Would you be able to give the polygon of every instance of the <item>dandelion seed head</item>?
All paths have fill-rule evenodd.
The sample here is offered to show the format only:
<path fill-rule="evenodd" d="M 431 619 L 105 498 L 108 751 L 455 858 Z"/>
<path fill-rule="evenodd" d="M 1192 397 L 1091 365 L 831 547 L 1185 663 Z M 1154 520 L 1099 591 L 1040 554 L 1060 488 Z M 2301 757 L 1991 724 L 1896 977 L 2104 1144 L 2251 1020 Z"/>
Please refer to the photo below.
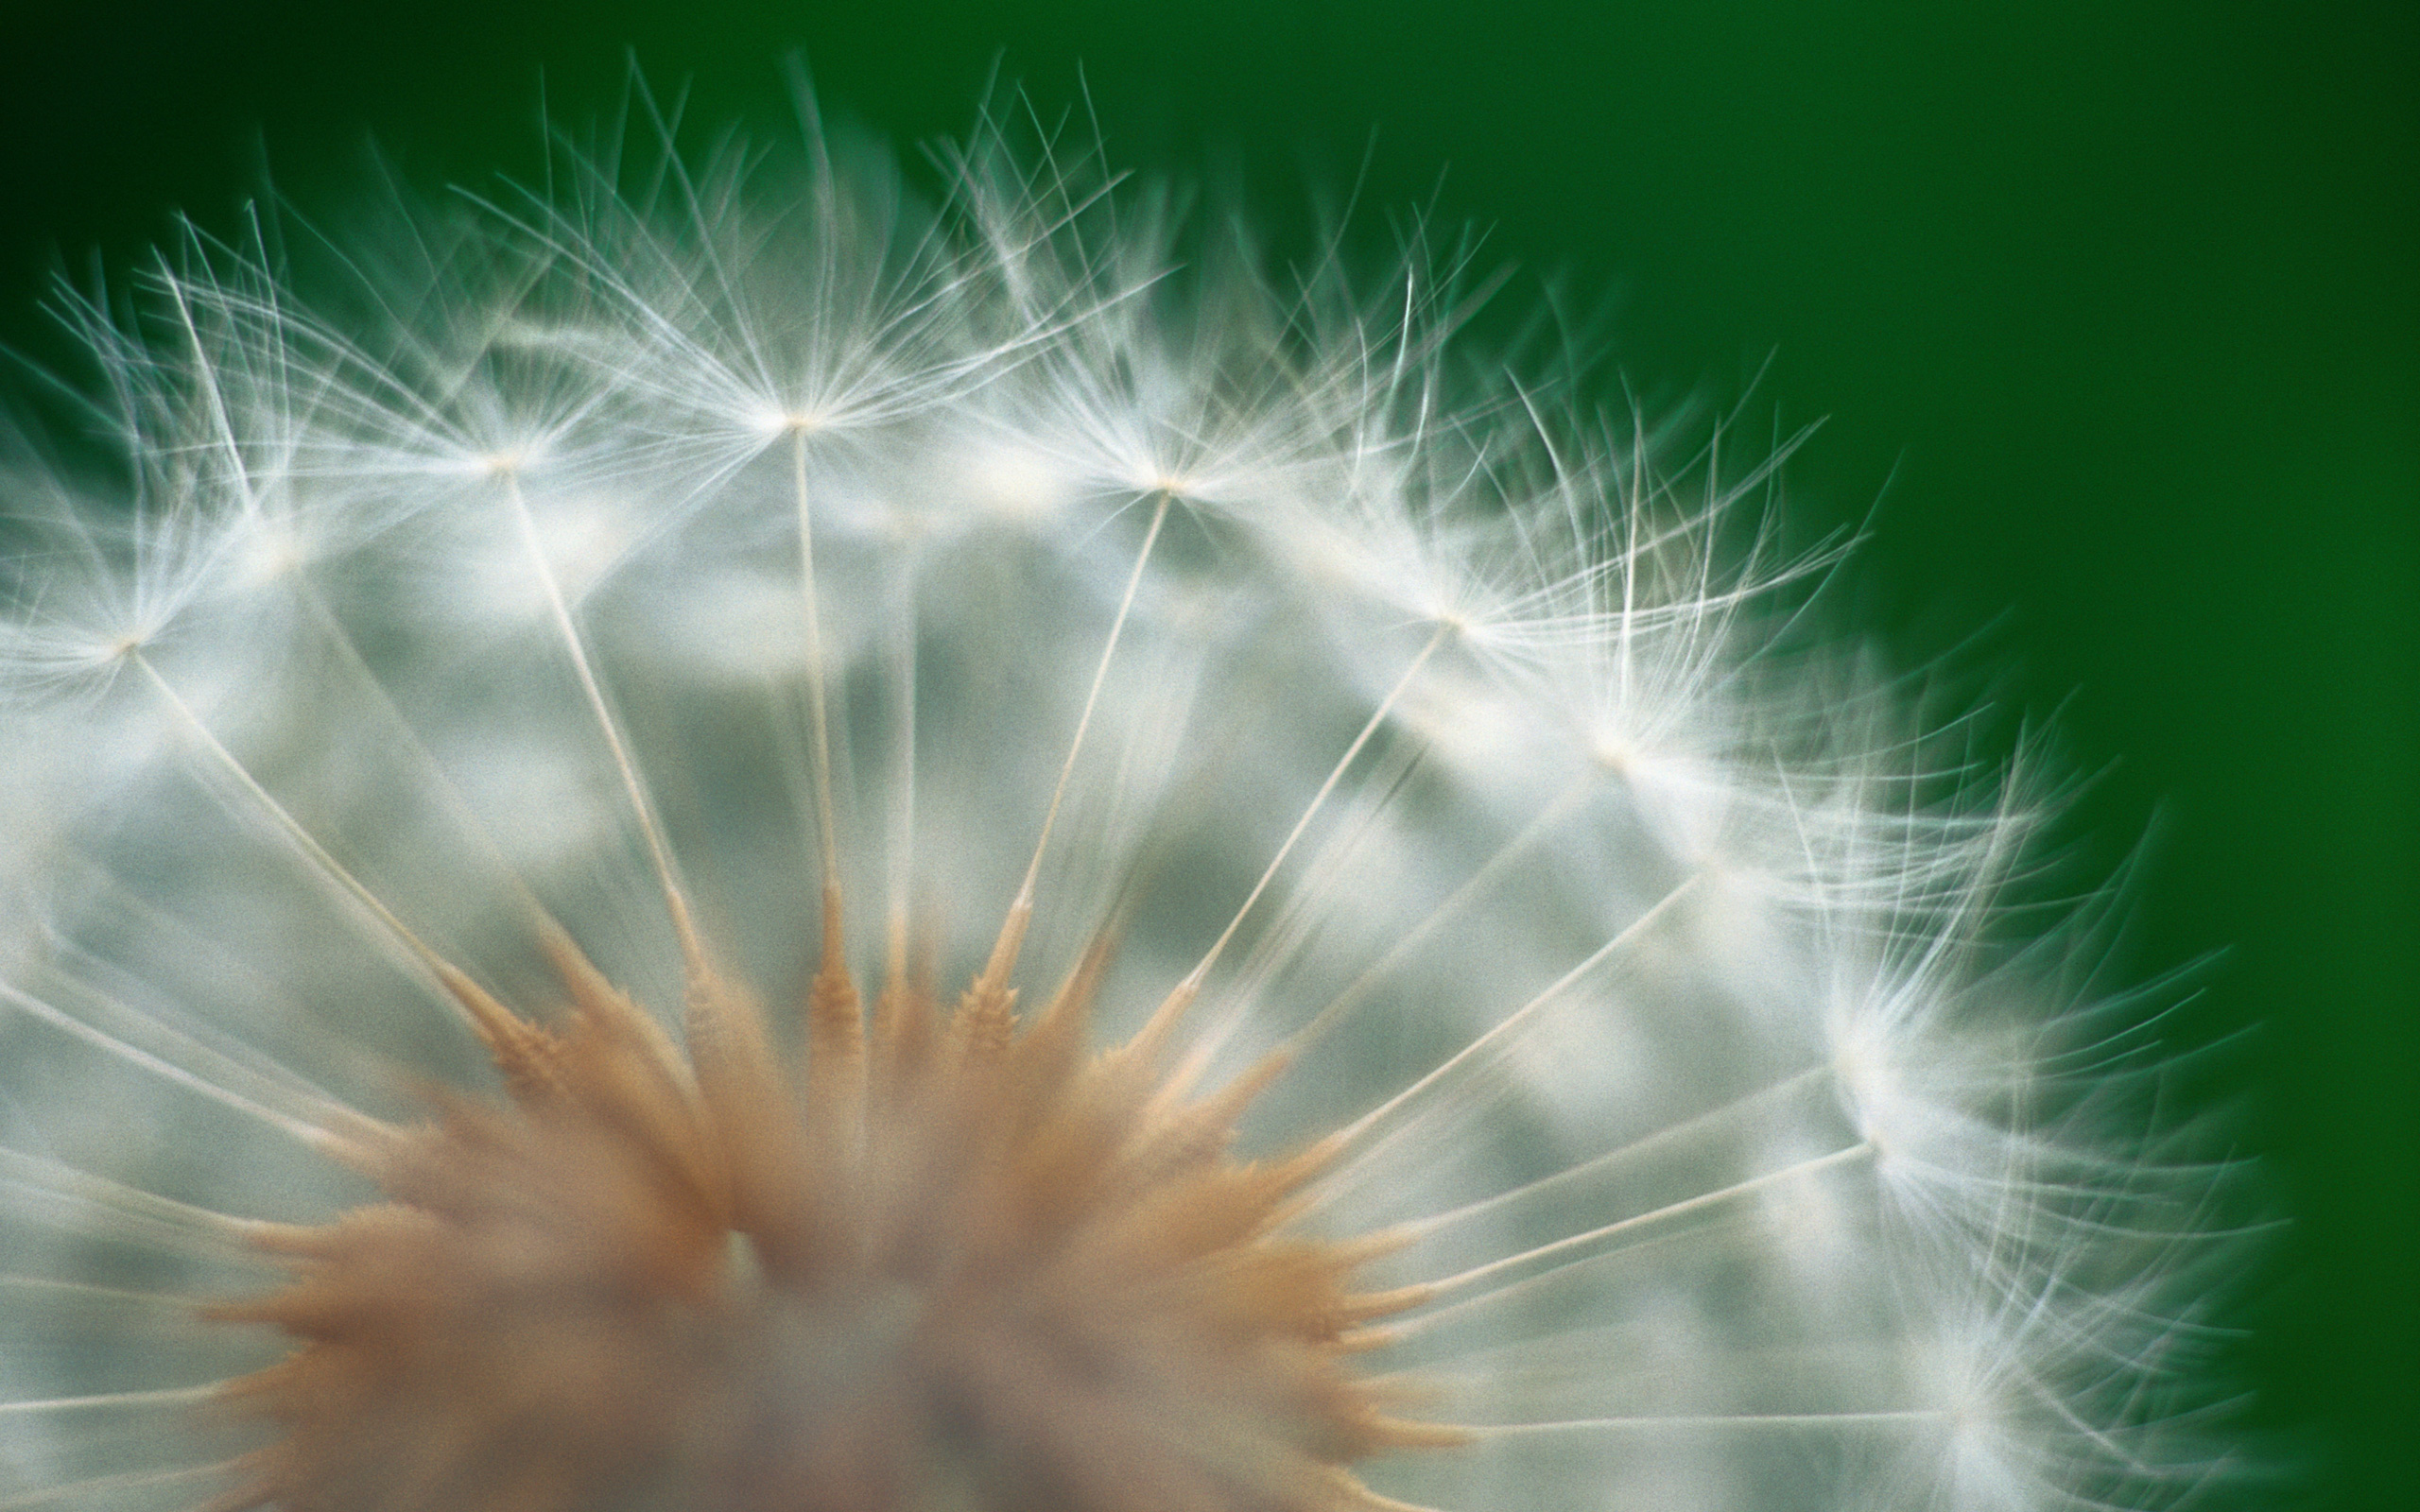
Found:
<path fill-rule="evenodd" d="M 1368 284 L 1192 248 L 1173 197 L 993 120 L 925 206 L 882 156 L 809 130 L 803 157 L 565 154 L 550 192 L 483 195 L 346 256 L 360 289 L 292 289 L 263 249 L 190 235 L 123 316 L 73 301 L 118 458 L 88 477 L 11 462 L 0 554 L 0 1504 L 317 1509 L 1343 1512 L 1612 1507 L 2074 1509 L 2173 1503 L 2217 1472 L 2196 1443 L 2187 1308 L 2214 1165 L 2142 1110 L 2148 1040 L 2101 1034 L 2054 966 L 2084 931 L 2009 944 L 2037 813 L 2026 783 L 1919 727 L 1865 662 L 1802 644 L 1831 546 L 1792 555 L 1758 518 L 1772 462 L 1736 472 L 1677 424 L 1594 417 L 1576 391 L 1461 356 L 1468 272 L 1420 252 Z"/>

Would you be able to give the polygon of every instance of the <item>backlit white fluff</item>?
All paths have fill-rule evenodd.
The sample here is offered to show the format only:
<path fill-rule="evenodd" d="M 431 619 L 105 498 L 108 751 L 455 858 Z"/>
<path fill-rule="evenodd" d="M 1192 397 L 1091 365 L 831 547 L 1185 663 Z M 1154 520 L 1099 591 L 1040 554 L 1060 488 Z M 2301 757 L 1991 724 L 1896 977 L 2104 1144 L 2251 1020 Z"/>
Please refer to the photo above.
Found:
<path fill-rule="evenodd" d="M 1024 164 L 987 134 L 931 211 L 873 156 L 575 163 L 559 199 L 510 197 L 348 251 L 349 280 L 299 291 L 263 255 L 196 243 L 144 279 L 123 321 L 82 305 L 106 465 L 10 463 L 0 547 L 0 1507 L 205 1507 L 241 1479 L 229 1457 L 276 1431 L 213 1403 L 289 1343 L 194 1311 L 280 1284 L 261 1224 L 324 1224 L 375 1192 L 331 1155 L 425 1114 L 431 1086 L 493 1098 L 495 1078 L 444 982 L 447 964 L 541 1021 L 557 995 L 528 920 L 543 915 L 676 1033 L 691 939 L 778 1009 L 807 990 L 826 887 L 847 900 L 847 965 L 872 982 L 924 963 L 953 992 L 1029 907 L 1015 979 L 1030 1013 L 1104 929 L 1116 939 L 1096 1032 L 1109 1045 L 1191 994 L 1167 1065 L 1188 1097 L 1285 1057 L 1238 1125 L 1248 1155 L 1338 1141 L 1282 1232 L 1392 1236 L 1363 1283 L 1425 1289 L 1350 1365 L 1461 1441 L 1352 1463 L 1374 1493 L 1433 1508 L 2106 1508 L 2180 1503 L 2221 1470 L 2187 1431 L 2195 1332 L 2182 1313 L 2210 1171 L 2173 1159 L 2136 1094 L 2156 1070 L 2072 1000 L 2078 925 L 2024 947 L 2000 909 L 2037 823 L 2021 773 L 1956 765 L 1859 666 L 1782 629 L 1826 555 L 1789 557 L 1754 516 L 1766 476 L 1492 369 L 1456 344 L 1456 292 L 1420 263 L 1366 286 L 1184 249 L 1164 200 L 1046 152 Z M 1176 1419 L 1165 1434 L 1241 1485 L 1252 1441 Z"/>

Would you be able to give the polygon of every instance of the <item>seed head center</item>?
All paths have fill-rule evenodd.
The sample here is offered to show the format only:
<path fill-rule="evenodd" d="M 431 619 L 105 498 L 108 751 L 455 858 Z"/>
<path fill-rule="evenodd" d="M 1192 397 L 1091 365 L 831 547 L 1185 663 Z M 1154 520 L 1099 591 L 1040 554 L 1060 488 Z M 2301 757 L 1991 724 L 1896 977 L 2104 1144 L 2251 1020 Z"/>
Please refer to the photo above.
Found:
<path fill-rule="evenodd" d="M 1098 1512 L 1181 1505 L 1277 1512 L 1379 1504 L 1349 1468 L 1377 1452 L 1459 1441 L 1452 1433 L 1389 1417 L 1384 1394 L 1352 1369 L 1373 1324 L 1415 1298 L 1356 1290 L 1353 1274 L 1382 1246 L 1292 1234 L 1286 1223 L 1322 1156 L 1253 1163 L 1230 1154 L 1235 1122 L 1260 1077 L 1187 1103 L 1134 1046 L 1096 1056 L 1082 1042 L 1101 954 L 1030 1024 L 1013 1025 L 1013 992 L 977 987 L 949 1013 L 928 992 L 894 983 L 866 1024 L 843 976 L 818 976 L 801 1071 L 780 1052 L 749 994 L 711 975 L 693 981 L 688 1054 L 581 960 L 564 957 L 562 1022 L 489 1034 L 509 1091 L 494 1102 L 458 1098 L 367 1157 L 387 1199 L 272 1242 L 294 1270 L 289 1286 L 218 1315 L 281 1328 L 298 1346 L 285 1361 L 237 1383 L 235 1400 L 283 1433 L 252 1458 L 240 1507 L 575 1511 L 599 1505 L 875 1512 L 939 1506 Z"/>

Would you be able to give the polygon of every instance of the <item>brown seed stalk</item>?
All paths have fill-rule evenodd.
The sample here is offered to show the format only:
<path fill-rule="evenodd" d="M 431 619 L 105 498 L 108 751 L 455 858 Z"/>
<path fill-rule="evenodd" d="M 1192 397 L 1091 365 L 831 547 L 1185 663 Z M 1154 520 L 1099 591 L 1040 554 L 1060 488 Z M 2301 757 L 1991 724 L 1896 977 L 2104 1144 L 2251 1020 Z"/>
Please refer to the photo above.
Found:
<path fill-rule="evenodd" d="M 231 1386 L 232 1404 L 278 1429 L 216 1512 L 574 1512 L 646 1508 L 778 1512 L 1297 1512 L 1392 1506 L 1351 1469 L 1374 1452 L 1461 1442 L 1457 1431 L 1404 1420 L 1353 1366 L 1372 1323 L 1419 1301 L 1418 1295 L 1357 1291 L 1354 1272 L 1387 1246 L 1297 1236 L 1285 1224 L 1329 1151 L 1256 1163 L 1231 1155 L 1235 1122 L 1264 1075 L 1188 1101 L 1139 1047 L 1095 1057 L 1083 1041 L 1110 948 L 1099 941 L 1040 1016 L 1018 1023 L 1013 992 L 988 969 L 948 1015 L 927 987 L 889 982 L 869 1028 L 838 953 L 838 897 L 826 894 L 825 964 L 806 995 L 804 1066 L 778 1049 L 752 995 L 708 970 L 692 973 L 686 1054 L 560 935 L 550 944 L 568 1006 L 553 1028 L 484 1002 L 477 1017 L 506 1086 L 494 1102 L 456 1096 L 373 1159 L 386 1200 L 267 1242 L 293 1271 L 282 1291 L 213 1310 L 216 1319 L 275 1326 L 297 1343 L 286 1359 Z"/>

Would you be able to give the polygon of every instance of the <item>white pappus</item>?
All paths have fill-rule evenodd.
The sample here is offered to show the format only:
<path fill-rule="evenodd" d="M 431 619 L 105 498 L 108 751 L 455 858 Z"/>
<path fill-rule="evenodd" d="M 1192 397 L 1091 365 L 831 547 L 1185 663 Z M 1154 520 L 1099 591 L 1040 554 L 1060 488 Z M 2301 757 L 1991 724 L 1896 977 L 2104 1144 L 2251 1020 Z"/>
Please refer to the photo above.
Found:
<path fill-rule="evenodd" d="M 813 127 L 800 156 L 568 153 L 560 189 L 410 215 L 337 248 L 341 280 L 293 276 L 269 234 L 163 261 L 120 310 L 71 302 L 98 364 L 78 403 L 105 442 L 15 446 L 0 522 L 0 1508 L 1308 1512 L 1312 1508 L 1950 1508 L 2014 1512 L 2182 1504 L 2229 1472 L 2203 1426 L 2195 1289 L 2216 1257 L 2209 1165 L 2158 1120 L 2156 1047 L 2091 1000 L 2091 926 L 2013 912 L 2043 812 L 2031 775 L 1918 723 L 1901 690 L 1807 635 L 1807 587 L 1840 554 L 1786 554 L 1761 510 L 1773 463 L 1737 468 L 1689 425 L 1593 415 L 1574 384 L 1509 376 L 1459 328 L 1469 292 L 1417 254 L 1384 280 L 1276 275 L 1064 144 L 982 130 L 928 207 L 879 153 L 836 151 Z"/>

